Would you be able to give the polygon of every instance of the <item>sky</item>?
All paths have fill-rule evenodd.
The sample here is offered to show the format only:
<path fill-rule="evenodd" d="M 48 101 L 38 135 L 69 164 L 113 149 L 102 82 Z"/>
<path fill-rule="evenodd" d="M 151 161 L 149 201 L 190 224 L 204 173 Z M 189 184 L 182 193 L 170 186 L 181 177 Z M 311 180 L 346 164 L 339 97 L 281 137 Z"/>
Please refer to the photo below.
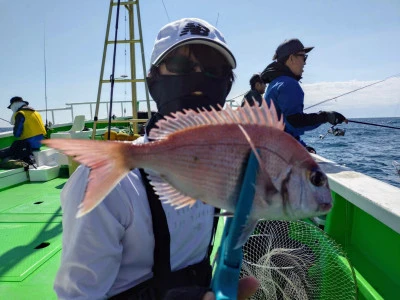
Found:
<path fill-rule="evenodd" d="M 237 61 L 236 80 L 228 97 L 240 103 L 243 94 L 250 88 L 249 81 L 252 74 L 262 71 L 271 61 L 276 48 L 284 39 L 299 38 L 305 46 L 315 46 L 309 55 L 301 83 L 305 96 L 305 108 L 309 106 L 395 75 L 397 76 L 375 85 L 311 108 L 305 111 L 333 110 L 343 113 L 347 118 L 368 117 L 400 117 L 400 0 L 326 0 L 322 1 L 304 0 L 269 1 L 261 0 L 205 0 L 201 1 L 179 0 L 140 0 L 140 8 L 144 53 L 147 73 L 154 41 L 159 29 L 169 22 L 186 17 L 202 18 L 218 28 L 223 34 Z M 97 96 L 110 0 L 71 0 L 67 1 L 33 0 L 8 1 L 0 0 L 0 35 L 2 39 L 0 48 L 0 118 L 9 120 L 12 112 L 6 108 L 12 96 L 21 96 L 37 109 L 46 109 L 46 94 L 48 108 L 66 107 L 65 103 L 96 101 Z M 124 44 L 120 44 L 117 49 L 115 78 L 128 73 Z M 114 101 L 130 100 L 131 96 L 127 84 L 115 84 Z M 122 40 L 126 35 L 125 9 L 121 8 L 118 36 Z M 104 78 L 109 78 L 111 71 L 112 45 L 108 48 Z M 56 113 L 56 124 L 71 116 L 68 111 L 60 111 Z M 108 102 L 110 96 L 110 85 L 103 85 L 101 99 Z M 110 39 L 114 37 L 116 11 L 114 8 Z M 145 99 L 144 89 L 142 85 L 138 89 L 138 99 Z M 113 111 L 117 115 L 124 114 L 120 105 L 115 105 Z M 138 56 L 138 76 L 143 76 L 143 67 Z M 0 120 L 0 127 L 7 127 L 7 122 Z"/>

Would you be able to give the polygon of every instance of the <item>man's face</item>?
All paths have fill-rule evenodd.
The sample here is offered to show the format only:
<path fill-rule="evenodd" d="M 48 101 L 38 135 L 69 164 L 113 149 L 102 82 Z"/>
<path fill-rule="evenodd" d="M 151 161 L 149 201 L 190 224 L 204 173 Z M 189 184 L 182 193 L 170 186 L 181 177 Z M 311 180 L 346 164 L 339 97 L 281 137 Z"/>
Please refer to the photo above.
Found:
<path fill-rule="evenodd" d="M 192 52 L 191 54 L 188 46 L 182 46 L 175 50 L 174 54 L 171 55 L 167 58 L 171 59 L 171 57 L 176 57 L 180 56 L 188 58 L 188 59 L 194 63 L 195 63 L 193 67 L 193 72 L 201 72 L 201 69 L 198 61 Z M 180 74 L 167 69 L 165 61 L 160 64 L 159 69 L 160 75 L 178 75 Z"/>
<path fill-rule="evenodd" d="M 192 67 L 193 67 L 191 71 L 194 72 L 201 72 L 201 68 L 199 62 L 196 58 L 193 53 L 190 53 L 189 47 L 185 46 L 182 46 L 177 49 L 172 56 L 169 57 L 170 59 L 174 57 L 176 58 L 179 57 L 186 58 L 191 62 L 193 63 Z M 169 71 L 165 62 L 162 62 L 159 67 L 159 71 L 160 75 L 172 75 L 170 76 L 180 75 L 180 73 L 174 72 L 170 70 Z M 202 91 L 195 91 L 191 94 L 196 95 L 202 95 Z"/>
<path fill-rule="evenodd" d="M 298 52 L 298 53 L 290 55 L 286 63 L 286 64 L 295 75 L 300 76 L 301 76 L 304 71 L 304 67 L 306 64 L 306 62 L 307 56 L 305 52 Z"/>
<path fill-rule="evenodd" d="M 170 52 L 161 62 L 156 68 L 152 68 L 148 77 L 148 84 L 150 93 L 155 101 L 157 105 L 158 112 L 162 115 L 168 115 L 174 112 L 186 109 L 208 108 L 213 107 L 217 109 L 218 105 L 223 106 L 233 80 L 233 75 L 232 68 L 222 54 L 212 47 L 202 44 L 192 44 L 182 46 Z"/>
<path fill-rule="evenodd" d="M 266 85 L 267 84 L 263 83 L 257 82 L 255 85 L 256 90 L 261 94 L 264 94 L 265 93 Z"/>

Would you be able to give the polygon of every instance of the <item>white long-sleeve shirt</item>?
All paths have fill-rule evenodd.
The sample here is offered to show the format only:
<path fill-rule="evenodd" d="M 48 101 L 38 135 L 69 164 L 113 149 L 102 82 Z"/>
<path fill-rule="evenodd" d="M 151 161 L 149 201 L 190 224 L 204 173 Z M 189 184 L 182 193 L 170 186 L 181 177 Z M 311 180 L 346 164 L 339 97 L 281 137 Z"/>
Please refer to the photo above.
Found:
<path fill-rule="evenodd" d="M 154 239 L 151 214 L 144 186 L 142 182 L 140 172 L 136 170 L 131 171 L 93 211 L 78 219 L 74 217 L 83 198 L 89 172 L 88 168 L 80 166 L 71 177 L 63 188 L 61 195 L 61 204 L 63 212 L 63 245 L 61 263 L 55 280 L 54 287 L 59 299 L 103 299 L 120 293 L 152 277 Z M 211 235 L 213 222 L 214 208 L 199 201 L 192 208 L 188 207 L 178 210 L 168 204 L 163 204 L 169 228 L 171 240 L 170 250 L 171 268 L 174 271 L 199 262 L 206 256 Z"/>

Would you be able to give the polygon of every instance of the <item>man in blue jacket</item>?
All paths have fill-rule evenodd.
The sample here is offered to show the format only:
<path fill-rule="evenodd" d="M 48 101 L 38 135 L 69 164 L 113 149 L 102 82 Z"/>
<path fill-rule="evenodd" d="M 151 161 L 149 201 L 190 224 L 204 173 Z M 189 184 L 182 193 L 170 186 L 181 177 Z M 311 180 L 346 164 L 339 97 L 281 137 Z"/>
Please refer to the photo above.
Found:
<path fill-rule="evenodd" d="M 269 84 L 264 97 L 269 105 L 272 99 L 279 113 L 283 115 L 285 123 L 285 131 L 290 134 L 308 149 L 312 153 L 316 153 L 314 148 L 308 146 L 301 140 L 301 136 L 307 131 L 312 130 L 327 122 L 333 125 L 339 124 L 343 122 L 347 122 L 346 118 L 341 114 L 333 111 L 330 112 L 322 111 L 318 113 L 303 114 L 304 102 L 304 93 L 299 83 L 302 76 L 308 55 L 307 54 L 315 47 L 304 47 L 300 40 L 296 39 L 285 40 L 281 45 L 279 45 L 273 57 L 274 61 L 265 68 L 261 75 L 264 82 Z"/>

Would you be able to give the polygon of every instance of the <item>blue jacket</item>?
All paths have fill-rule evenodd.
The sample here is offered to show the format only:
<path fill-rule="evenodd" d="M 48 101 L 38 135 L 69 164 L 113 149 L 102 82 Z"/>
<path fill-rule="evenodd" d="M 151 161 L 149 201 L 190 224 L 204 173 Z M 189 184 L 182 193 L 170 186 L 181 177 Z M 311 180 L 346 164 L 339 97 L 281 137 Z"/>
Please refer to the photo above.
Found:
<path fill-rule="evenodd" d="M 298 81 L 302 78 L 294 75 L 285 65 L 275 62 L 267 67 L 262 74 L 262 77 L 265 82 L 269 84 L 264 96 L 264 97 L 269 106 L 271 101 L 273 101 L 278 113 L 283 115 L 285 126 L 285 131 L 290 134 L 298 140 L 304 145 L 300 138 L 306 131 L 312 130 L 318 127 L 326 121 L 322 115 L 318 114 L 303 114 L 304 102 L 304 93 Z"/>

